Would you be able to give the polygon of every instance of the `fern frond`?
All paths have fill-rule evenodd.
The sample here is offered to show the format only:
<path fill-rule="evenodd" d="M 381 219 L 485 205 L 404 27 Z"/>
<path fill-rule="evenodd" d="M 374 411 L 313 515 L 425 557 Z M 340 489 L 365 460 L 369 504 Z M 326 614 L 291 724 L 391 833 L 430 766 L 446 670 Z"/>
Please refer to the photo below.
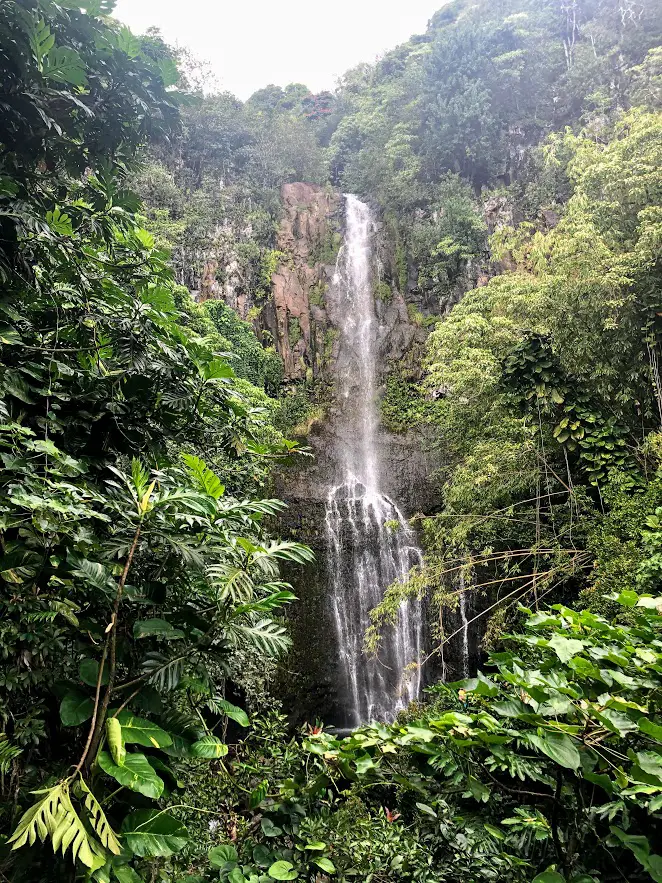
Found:
<path fill-rule="evenodd" d="M 70 850 L 72 859 L 90 868 L 99 867 L 104 860 L 106 849 L 118 856 L 121 850 L 120 844 L 96 798 L 81 778 L 76 783 L 88 814 L 88 821 L 100 840 L 95 840 L 88 831 L 73 805 L 69 791 L 70 779 L 65 779 L 54 787 L 31 792 L 45 796 L 24 813 L 9 841 L 16 850 L 27 844 L 31 847 L 38 838 L 43 842 L 50 838 L 54 853 L 60 851 L 63 856 Z"/>
<path fill-rule="evenodd" d="M 99 855 L 103 855 L 103 847 L 90 836 L 71 802 L 69 791 L 69 780 L 64 780 L 53 787 L 33 792 L 35 794 L 45 794 L 43 798 L 25 812 L 8 842 L 12 844 L 12 849 L 16 850 L 27 844 L 32 846 L 38 838 L 43 842 L 50 837 L 54 852 L 60 850 L 63 857 L 70 848 L 73 861 L 78 860 L 89 869 L 95 866 Z"/>
<path fill-rule="evenodd" d="M 190 473 L 203 491 L 216 499 L 220 498 L 223 494 L 225 489 L 219 478 L 215 474 L 200 458 L 187 454 L 183 454 L 182 459 L 188 468 Z"/>
<path fill-rule="evenodd" d="M 207 575 L 211 583 L 217 590 L 217 595 L 219 602 L 229 600 L 235 604 L 249 601 L 254 595 L 254 584 L 249 574 L 242 567 L 223 564 L 218 564 L 207 567 Z"/>
<path fill-rule="evenodd" d="M 183 675 L 185 659 L 181 656 L 170 659 L 155 650 L 147 653 L 142 663 L 142 671 L 149 676 L 149 682 L 153 684 L 160 690 L 171 691 L 177 687 Z"/>
<path fill-rule="evenodd" d="M 58 806 L 60 822 L 51 834 L 54 853 L 61 849 L 63 857 L 71 846 L 73 860 L 79 859 L 86 867 L 93 867 L 95 863 L 95 851 L 92 847 L 93 842 L 71 802 L 67 785 L 64 783 L 61 800 L 61 807 Z"/>
<path fill-rule="evenodd" d="M 284 605 L 298 599 L 291 591 L 278 591 L 264 598 L 241 605 L 237 606 L 233 614 L 238 615 L 256 613 L 266 613 L 271 612 Z"/>
<path fill-rule="evenodd" d="M 47 622 L 52 622 L 58 615 L 58 611 L 54 610 L 47 610 L 29 613 L 25 616 L 25 621 L 31 624 Z"/>
<path fill-rule="evenodd" d="M 9 742 L 7 737 L 4 733 L 0 735 L 0 772 L 4 774 L 8 772 L 11 766 L 12 761 L 21 754 L 23 750 Z"/>
<path fill-rule="evenodd" d="M 61 802 L 63 783 L 59 783 L 55 787 L 32 792 L 36 795 L 45 794 L 44 798 L 28 809 L 21 818 L 13 834 L 7 843 L 13 843 L 12 850 L 19 849 L 27 843 L 31 846 L 35 843 L 37 836 L 43 841 L 49 833 L 53 832 L 57 826 L 56 821 Z"/>
<path fill-rule="evenodd" d="M 299 543 L 282 541 L 283 542 L 273 542 L 263 549 L 256 555 L 254 560 L 263 559 L 276 559 L 290 561 L 302 564 L 314 562 L 315 556 L 312 550 L 307 546 Z"/>
<path fill-rule="evenodd" d="M 282 655 L 291 645 L 291 640 L 287 634 L 285 627 L 268 618 L 264 618 L 254 623 L 239 623 L 235 621 L 227 624 L 226 633 L 229 641 L 236 646 L 248 644 L 253 646 L 267 656 L 276 658 Z"/>
<path fill-rule="evenodd" d="M 89 813 L 88 818 L 90 824 L 96 833 L 102 845 L 115 855 L 119 855 L 121 851 L 121 844 L 107 820 L 102 808 L 96 798 L 82 778 L 78 780 L 78 785 L 83 797 L 84 804 Z"/>

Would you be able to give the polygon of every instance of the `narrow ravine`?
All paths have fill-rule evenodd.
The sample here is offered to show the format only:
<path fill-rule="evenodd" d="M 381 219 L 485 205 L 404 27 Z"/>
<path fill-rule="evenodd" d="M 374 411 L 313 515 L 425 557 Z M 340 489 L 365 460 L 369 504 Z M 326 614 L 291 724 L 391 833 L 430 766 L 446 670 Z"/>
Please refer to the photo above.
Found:
<path fill-rule="evenodd" d="M 364 652 L 364 634 L 370 623 L 370 610 L 380 602 L 388 585 L 406 578 L 410 568 L 422 561 L 414 533 L 396 503 L 380 492 L 382 468 L 378 454 L 377 357 L 378 328 L 374 302 L 372 237 L 375 223 L 369 207 L 350 194 L 346 198 L 346 232 L 334 282 L 341 302 L 339 343 L 345 369 L 338 372 L 337 391 L 340 410 L 337 459 L 338 469 L 337 483 L 329 489 L 325 522 L 330 592 L 343 676 L 346 682 L 346 723 L 350 726 L 373 720 L 392 720 L 397 712 L 420 694 L 421 672 L 415 665 L 422 652 L 423 621 L 420 601 L 413 599 L 402 602 L 397 623 L 384 634 L 378 658 L 368 658 Z"/>

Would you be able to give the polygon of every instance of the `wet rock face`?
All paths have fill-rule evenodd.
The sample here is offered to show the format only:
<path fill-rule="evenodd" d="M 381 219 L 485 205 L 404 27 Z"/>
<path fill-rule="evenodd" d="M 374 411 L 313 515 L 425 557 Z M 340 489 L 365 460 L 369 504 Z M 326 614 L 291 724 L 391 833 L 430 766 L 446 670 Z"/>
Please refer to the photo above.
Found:
<path fill-rule="evenodd" d="M 427 452 L 425 441 L 418 433 L 395 434 L 380 430 L 377 437 L 378 457 L 384 467 L 382 471 L 382 492 L 398 501 L 407 516 L 433 511 L 439 500 L 439 490 L 432 474 L 439 466 L 438 455 Z M 352 439 L 348 434 L 351 430 L 339 422 L 334 422 L 334 410 L 330 409 L 324 422 L 314 426 L 307 440 L 314 457 L 304 466 L 285 469 L 276 478 L 276 492 L 293 507 L 312 504 L 324 505 L 343 461 L 340 451 L 351 447 Z"/>
<path fill-rule="evenodd" d="M 315 185 L 299 182 L 282 185 L 283 214 L 277 239 L 277 248 L 285 256 L 272 278 L 272 300 L 263 313 L 263 324 L 271 334 L 284 363 L 284 377 L 286 381 L 305 380 L 309 371 L 316 377 L 322 369 L 324 358 L 324 336 L 328 323 L 324 302 L 325 293 L 332 278 L 335 258 L 334 243 L 339 242 L 340 213 L 342 200 L 337 192 Z"/>
<path fill-rule="evenodd" d="M 279 248 L 288 255 L 273 277 L 273 304 L 279 347 L 289 380 L 300 379 L 312 366 L 330 394 L 323 421 L 315 424 L 306 440 L 314 457 L 277 475 L 275 493 L 290 505 L 280 524 L 280 531 L 313 547 L 318 557 L 315 566 L 288 572 L 299 600 L 289 613 L 293 647 L 281 677 L 278 691 L 296 723 L 320 717 L 331 723 L 348 724 L 347 680 L 343 669 L 332 599 L 340 571 L 329 566 L 329 539 L 326 527 L 328 496 L 348 470 L 362 474 L 357 434 L 366 427 L 366 396 L 373 396 L 376 409 L 387 374 L 425 337 L 425 331 L 410 321 L 405 297 L 397 290 L 388 266 L 388 244 L 378 223 L 372 225 L 369 248 L 373 256 L 367 295 L 374 298 L 374 322 L 370 338 L 371 365 L 374 357 L 374 377 L 359 369 L 367 343 L 360 334 L 347 334 L 347 267 L 343 258 L 332 264 L 327 260 L 331 235 L 343 229 L 344 200 L 309 185 L 288 185 L 283 194 L 285 215 L 279 237 Z M 397 503 L 406 517 L 433 508 L 436 494 L 430 477 L 435 468 L 416 434 L 395 435 L 378 426 L 370 436 L 379 482 L 379 493 Z M 367 535 L 359 540 L 367 545 L 353 550 L 357 561 L 372 552 L 375 538 Z M 317 361 L 319 330 L 327 339 L 323 361 Z M 311 293 L 324 281 L 323 303 L 311 303 Z M 288 334 L 293 318 L 299 323 L 300 337 Z M 320 213 L 329 212 L 326 222 Z M 339 536 L 344 532 L 340 518 Z M 355 328 L 367 327 L 360 321 Z"/>

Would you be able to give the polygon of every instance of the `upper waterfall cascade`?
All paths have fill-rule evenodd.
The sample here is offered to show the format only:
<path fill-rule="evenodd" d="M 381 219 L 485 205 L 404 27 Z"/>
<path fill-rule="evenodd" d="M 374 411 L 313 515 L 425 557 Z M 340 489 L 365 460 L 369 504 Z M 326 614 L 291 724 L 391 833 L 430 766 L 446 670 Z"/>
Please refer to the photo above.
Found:
<path fill-rule="evenodd" d="M 338 483 L 329 489 L 325 523 L 332 606 L 337 633 L 341 664 L 346 681 L 348 724 L 355 725 L 372 720 L 392 720 L 397 712 L 418 696 L 422 680 L 418 664 L 423 648 L 423 620 L 420 600 L 414 598 L 402 601 L 395 626 L 386 629 L 377 659 L 369 659 L 363 651 L 364 635 L 370 623 L 370 612 L 382 599 L 389 584 L 404 580 L 412 566 L 421 563 L 422 557 L 413 532 L 397 505 L 380 491 L 381 466 L 378 451 L 377 369 L 378 328 L 373 289 L 373 257 L 372 240 L 376 225 L 369 207 L 350 194 L 346 196 L 346 239 L 340 253 L 334 282 L 341 301 L 339 342 L 345 368 L 338 373 L 338 395 L 343 426 Z"/>

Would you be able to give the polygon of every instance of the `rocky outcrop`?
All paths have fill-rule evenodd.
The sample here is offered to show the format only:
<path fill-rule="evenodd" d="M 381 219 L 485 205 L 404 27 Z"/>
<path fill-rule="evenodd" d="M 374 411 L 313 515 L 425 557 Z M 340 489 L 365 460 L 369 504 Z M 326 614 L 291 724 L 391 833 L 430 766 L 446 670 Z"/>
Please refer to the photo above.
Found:
<path fill-rule="evenodd" d="M 284 364 L 285 381 L 305 380 L 310 374 L 317 376 L 323 368 L 325 348 L 325 333 L 328 327 L 328 320 L 325 308 L 325 294 L 332 279 L 335 256 L 340 240 L 338 212 L 341 206 L 341 197 L 332 189 L 306 183 L 299 182 L 284 184 L 281 191 L 283 214 L 277 239 L 277 249 L 284 256 L 272 279 L 271 300 L 263 312 L 263 322 L 271 334 Z"/>

